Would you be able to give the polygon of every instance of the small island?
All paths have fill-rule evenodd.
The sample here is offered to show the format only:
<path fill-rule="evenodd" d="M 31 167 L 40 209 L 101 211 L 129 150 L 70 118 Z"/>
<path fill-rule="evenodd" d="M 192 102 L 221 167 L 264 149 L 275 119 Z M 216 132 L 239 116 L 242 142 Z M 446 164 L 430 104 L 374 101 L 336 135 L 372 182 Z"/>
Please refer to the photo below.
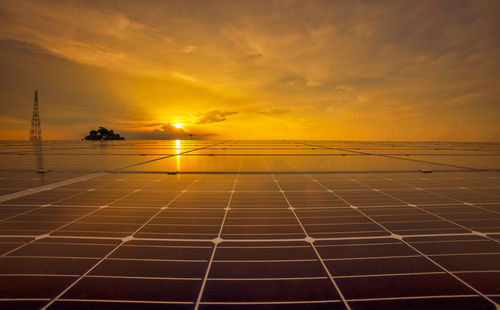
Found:
<path fill-rule="evenodd" d="M 116 133 L 115 134 L 113 130 L 109 130 L 103 127 L 98 127 L 100 128 L 96 130 L 92 130 L 88 133 L 90 134 L 83 139 L 88 140 L 124 140 L 125 138 L 120 136 L 120 134 Z"/>

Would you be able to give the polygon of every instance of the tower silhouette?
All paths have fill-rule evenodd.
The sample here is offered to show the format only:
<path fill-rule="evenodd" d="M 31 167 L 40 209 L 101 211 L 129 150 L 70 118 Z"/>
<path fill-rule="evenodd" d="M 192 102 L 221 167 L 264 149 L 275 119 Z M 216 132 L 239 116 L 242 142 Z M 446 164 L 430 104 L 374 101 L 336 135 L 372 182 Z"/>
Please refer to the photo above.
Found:
<path fill-rule="evenodd" d="M 31 123 L 30 138 L 31 141 L 40 141 L 41 139 L 41 132 L 40 121 L 38 103 L 38 94 L 37 90 L 35 90 L 34 95 L 34 101 L 33 114 Z"/>

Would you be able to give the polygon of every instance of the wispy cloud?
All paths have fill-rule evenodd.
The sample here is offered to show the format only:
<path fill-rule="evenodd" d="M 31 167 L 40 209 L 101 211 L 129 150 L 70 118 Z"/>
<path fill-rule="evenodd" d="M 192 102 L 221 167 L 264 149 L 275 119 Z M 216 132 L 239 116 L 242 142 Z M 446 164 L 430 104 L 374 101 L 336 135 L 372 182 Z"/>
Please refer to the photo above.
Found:
<path fill-rule="evenodd" d="M 215 123 L 225 121 L 227 116 L 233 115 L 239 113 L 235 111 L 225 111 L 213 110 L 215 111 L 211 111 L 201 114 L 199 119 L 196 124 L 204 124 Z"/>

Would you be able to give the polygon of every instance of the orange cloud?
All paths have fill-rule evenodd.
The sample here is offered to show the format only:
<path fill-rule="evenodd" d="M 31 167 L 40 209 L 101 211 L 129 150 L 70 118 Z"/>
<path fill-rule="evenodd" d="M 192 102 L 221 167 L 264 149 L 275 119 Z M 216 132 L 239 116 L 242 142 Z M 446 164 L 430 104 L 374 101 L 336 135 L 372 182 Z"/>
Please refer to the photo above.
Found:
<path fill-rule="evenodd" d="M 30 121 L 32 104 L 31 91 L 37 87 L 43 96 L 41 100 L 42 130 L 53 137 L 78 138 L 96 124 L 119 129 L 139 127 L 135 122 L 164 124 L 179 120 L 195 129 L 235 138 L 388 139 L 421 140 L 445 139 L 470 140 L 500 140 L 500 129 L 498 125 L 500 85 L 500 40 L 496 32 L 500 27 L 500 3 L 495 1 L 463 1 L 459 7 L 453 0 L 417 2 L 328 1 L 196 2 L 195 6 L 180 2 L 152 2 L 145 5 L 133 2 L 90 4 L 84 1 L 51 1 L 49 6 L 33 0 L 4 0 L 0 6 L 0 66 L 0 112 L 4 118 Z M 24 139 L 25 124 L 0 122 L 0 130 Z"/>

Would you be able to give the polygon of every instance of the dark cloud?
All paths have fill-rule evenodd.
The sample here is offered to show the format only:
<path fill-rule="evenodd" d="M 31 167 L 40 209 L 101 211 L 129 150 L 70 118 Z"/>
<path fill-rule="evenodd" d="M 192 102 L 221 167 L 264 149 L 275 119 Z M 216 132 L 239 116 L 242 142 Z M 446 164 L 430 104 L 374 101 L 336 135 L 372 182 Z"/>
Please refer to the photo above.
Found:
<path fill-rule="evenodd" d="M 152 133 L 166 139 L 175 139 L 183 137 L 188 135 L 182 128 L 178 128 L 169 123 L 165 124 L 163 124 L 159 129 L 155 129 Z"/>
<path fill-rule="evenodd" d="M 225 111 L 215 110 L 213 111 L 207 112 L 201 115 L 200 119 L 198 120 L 197 124 L 205 124 L 212 123 L 221 122 L 226 120 L 226 116 L 237 114 L 239 112 L 233 111 Z"/>
<path fill-rule="evenodd" d="M 150 131 L 143 131 L 135 130 L 123 131 L 122 133 L 127 139 L 146 140 L 162 140 L 185 139 L 192 139 L 196 140 L 211 139 L 215 138 L 218 135 L 214 133 L 207 133 L 196 131 L 189 130 L 185 130 L 181 128 L 177 128 L 169 123 L 165 123 L 167 124 L 162 124 L 157 128 Z"/>

